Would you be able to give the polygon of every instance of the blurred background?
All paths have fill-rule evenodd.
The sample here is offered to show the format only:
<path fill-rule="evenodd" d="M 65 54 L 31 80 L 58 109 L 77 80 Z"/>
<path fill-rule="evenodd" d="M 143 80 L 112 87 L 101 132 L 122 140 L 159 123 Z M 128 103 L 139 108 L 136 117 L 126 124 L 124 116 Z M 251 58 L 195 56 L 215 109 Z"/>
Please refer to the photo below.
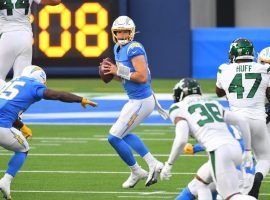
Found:
<path fill-rule="evenodd" d="M 49 77 L 98 77 L 98 65 L 103 57 L 113 57 L 113 45 L 110 28 L 113 21 L 118 15 L 128 15 L 134 20 L 138 34 L 134 38 L 144 45 L 148 54 L 150 66 L 153 78 L 178 78 L 190 76 L 201 79 L 215 79 L 217 69 L 220 64 L 228 61 L 228 51 L 230 43 L 238 37 L 245 37 L 253 41 L 256 53 L 269 44 L 270 26 L 269 17 L 270 0 L 171 0 L 167 1 L 162 0 L 62 0 L 62 4 L 55 7 L 45 6 L 47 7 L 36 6 L 33 10 L 32 20 L 34 35 L 34 45 L 33 64 L 44 66 Z"/>

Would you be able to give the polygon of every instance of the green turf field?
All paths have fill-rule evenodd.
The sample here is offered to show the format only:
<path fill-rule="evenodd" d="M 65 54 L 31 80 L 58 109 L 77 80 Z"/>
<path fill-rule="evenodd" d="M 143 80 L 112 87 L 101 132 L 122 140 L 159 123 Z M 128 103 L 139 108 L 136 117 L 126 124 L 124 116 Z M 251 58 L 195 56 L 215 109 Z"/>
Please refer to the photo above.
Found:
<path fill-rule="evenodd" d="M 72 92 L 124 92 L 119 82 L 113 81 L 108 84 L 103 83 L 101 80 L 97 79 L 48 79 L 47 83 L 49 87 L 56 89 L 64 90 Z M 169 79 L 155 80 L 156 79 L 152 80 L 152 87 L 155 92 L 164 93 L 172 93 L 172 90 L 174 86 L 180 79 Z M 198 80 L 202 87 L 203 92 L 212 93 L 214 93 L 215 89 L 215 80 Z"/>
<path fill-rule="evenodd" d="M 192 179 L 198 168 L 207 158 L 204 153 L 193 156 L 181 156 L 175 164 L 173 171 L 173 175 L 170 181 L 160 182 L 146 189 L 143 182 L 139 182 L 134 189 L 122 189 L 121 186 L 129 175 L 129 170 L 115 153 L 109 144 L 106 139 L 110 126 L 64 126 L 30 125 L 33 131 L 33 138 L 30 142 L 31 150 L 29 153 L 28 159 L 21 171 L 14 180 L 12 187 L 12 191 L 13 199 L 18 200 L 72 200 L 76 199 L 81 200 L 140 199 L 173 199 L 186 184 Z M 174 135 L 174 126 L 140 126 L 135 131 L 145 142 L 153 154 L 162 161 L 167 161 Z M 48 80 L 49 87 L 73 92 L 122 92 L 121 86 L 113 84 L 105 85 L 99 81 L 82 79 L 75 80 L 59 79 L 61 80 Z M 170 93 L 177 80 L 163 80 L 157 81 L 153 80 L 153 87 L 156 92 Z M 1 177 L 6 167 L 8 160 L 12 154 L 6 150 L 0 149 L 1 160 L 0 163 Z M 262 194 L 260 200 L 265 200 L 270 199 L 270 192 L 269 176 L 264 181 L 261 191 Z M 213 92 L 215 83 L 214 81 L 201 81 L 204 92 Z M 146 169 L 145 163 L 141 158 L 137 157 L 138 162 Z M 195 143 L 191 139 L 190 142 Z"/>

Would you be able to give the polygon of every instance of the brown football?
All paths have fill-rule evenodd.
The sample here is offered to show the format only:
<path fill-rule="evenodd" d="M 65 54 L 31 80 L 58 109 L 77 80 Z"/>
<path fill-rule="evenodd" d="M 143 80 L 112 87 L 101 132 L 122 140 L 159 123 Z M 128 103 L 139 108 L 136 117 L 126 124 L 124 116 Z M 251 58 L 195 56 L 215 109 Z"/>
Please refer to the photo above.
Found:
<path fill-rule="evenodd" d="M 99 74 L 101 78 L 103 81 L 103 82 L 108 83 L 113 79 L 114 75 L 113 74 L 109 74 L 105 75 L 103 69 L 102 71 L 102 67 L 100 65 L 99 68 Z M 107 60 L 111 62 L 112 62 L 110 58 L 105 58 L 105 60 Z M 102 63 L 101 64 L 102 66 Z"/>

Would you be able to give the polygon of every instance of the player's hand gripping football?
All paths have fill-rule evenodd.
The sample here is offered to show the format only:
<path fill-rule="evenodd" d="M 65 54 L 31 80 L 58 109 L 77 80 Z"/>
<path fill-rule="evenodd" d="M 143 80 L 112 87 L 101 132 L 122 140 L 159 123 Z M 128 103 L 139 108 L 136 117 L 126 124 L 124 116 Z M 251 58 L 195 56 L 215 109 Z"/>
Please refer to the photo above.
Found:
<path fill-rule="evenodd" d="M 86 108 L 86 105 L 89 105 L 93 107 L 96 107 L 98 104 L 85 98 L 83 98 L 81 102 L 82 107 Z"/>
<path fill-rule="evenodd" d="M 100 62 L 100 65 L 105 75 L 111 74 L 116 75 L 117 75 L 117 67 L 110 58 L 106 58 L 104 59 L 103 60 L 101 64 Z"/>
<path fill-rule="evenodd" d="M 165 164 L 161 171 L 160 175 L 160 179 L 163 181 L 164 180 L 169 180 L 172 175 L 171 173 L 172 165 L 167 162 L 165 162 Z"/>
<path fill-rule="evenodd" d="M 25 138 L 27 139 L 31 139 L 32 137 L 32 130 L 24 124 L 20 130 Z"/>

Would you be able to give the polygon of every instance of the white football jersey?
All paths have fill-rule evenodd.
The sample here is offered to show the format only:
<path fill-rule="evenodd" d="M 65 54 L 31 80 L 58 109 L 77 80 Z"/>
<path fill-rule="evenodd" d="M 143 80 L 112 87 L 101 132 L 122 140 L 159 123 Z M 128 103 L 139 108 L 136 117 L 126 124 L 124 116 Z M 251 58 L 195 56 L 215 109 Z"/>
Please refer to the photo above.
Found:
<path fill-rule="evenodd" d="M 217 101 L 213 100 L 207 100 L 203 99 L 200 95 L 189 95 L 179 102 L 172 105 L 169 112 L 172 122 L 174 122 L 175 118 L 178 117 L 184 118 L 187 122 L 189 126 L 190 131 L 190 135 L 194 137 L 202 146 L 204 146 L 207 151 L 212 151 L 225 144 L 235 144 L 237 143 L 229 131 L 225 122 L 223 118 L 224 109 Z"/>
<path fill-rule="evenodd" d="M 31 5 L 33 1 L 37 2 L 35 3 L 40 3 L 41 0 L 2 0 L 0 2 L 0 33 L 8 32 L 13 31 L 28 31 L 32 32 L 32 29 L 30 21 L 31 9 Z"/>
<path fill-rule="evenodd" d="M 265 120 L 265 109 L 264 107 L 265 103 L 266 91 L 267 87 L 270 87 L 270 74 L 269 76 L 270 68 L 269 64 L 264 65 L 253 62 L 247 62 L 243 63 L 222 64 L 218 70 L 216 86 L 226 92 L 226 96 L 229 102 L 230 108 L 231 110 L 249 118 Z"/>

